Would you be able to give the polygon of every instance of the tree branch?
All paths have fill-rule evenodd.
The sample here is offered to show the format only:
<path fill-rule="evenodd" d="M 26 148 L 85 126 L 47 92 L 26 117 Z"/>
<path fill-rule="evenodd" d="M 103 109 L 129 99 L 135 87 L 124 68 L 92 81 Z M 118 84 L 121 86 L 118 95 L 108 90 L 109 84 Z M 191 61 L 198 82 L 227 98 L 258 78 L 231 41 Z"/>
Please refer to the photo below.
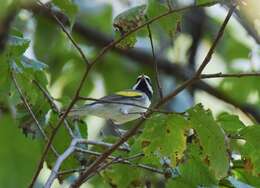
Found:
<path fill-rule="evenodd" d="M 158 65 L 157 65 L 155 53 L 154 48 L 152 34 L 151 29 L 149 24 L 148 23 L 147 27 L 150 41 L 152 53 L 153 61 L 154 72 L 155 74 L 156 84 L 158 91 L 160 99 L 164 98 L 163 97 L 162 87 L 161 86 L 159 76 Z"/>
<path fill-rule="evenodd" d="M 83 60 L 86 64 L 87 65 L 89 65 L 89 62 L 83 51 L 78 45 L 70 34 L 67 30 L 63 24 L 52 10 L 51 7 L 49 7 L 47 6 L 51 4 L 44 4 L 39 0 L 37 0 L 40 5 L 46 8 L 47 12 L 48 11 L 58 24 L 62 30 L 67 36 L 71 42 L 77 50 L 81 56 Z"/>
<path fill-rule="evenodd" d="M 75 188 L 79 187 L 82 183 L 84 183 L 85 179 L 94 172 L 95 172 L 97 167 L 105 161 L 107 157 L 113 153 L 119 146 L 125 142 L 136 133 L 145 120 L 143 117 L 139 122 L 135 125 L 125 134 L 109 149 L 105 151 L 102 155 L 97 158 L 95 162 L 94 162 L 82 173 L 80 175 L 75 181 L 75 182 L 71 184 L 70 188 Z M 217 43 L 223 34 L 224 29 L 226 26 L 235 8 L 236 7 L 232 7 L 229 11 L 224 21 L 212 46 L 206 56 L 204 60 L 198 70 L 192 78 L 179 87 L 170 95 L 165 98 L 159 102 L 156 106 L 158 108 L 164 104 L 173 97 L 177 95 L 179 93 L 184 89 L 193 83 L 198 79 L 201 73 L 210 60 L 212 53 L 213 53 Z M 152 116 L 152 112 L 147 112 L 146 117 Z"/>
<path fill-rule="evenodd" d="M 15 74 L 16 73 L 11 72 L 11 77 L 13 81 L 14 85 L 17 90 L 24 105 L 31 116 L 40 132 L 45 140 L 46 141 L 48 142 L 49 140 L 48 136 L 47 136 L 39 122 L 34 114 L 34 113 L 31 108 L 28 102 L 27 101 L 26 97 L 24 96 L 20 87 L 16 79 Z M 51 148 L 56 157 L 60 156 L 59 155 L 58 153 L 55 149 L 53 145 L 51 145 Z"/>
<path fill-rule="evenodd" d="M 59 108 L 54 101 L 53 97 L 49 95 L 51 94 L 47 93 L 49 92 L 47 91 L 35 80 L 33 80 L 33 82 L 37 87 L 43 94 L 45 98 L 46 98 L 50 105 L 53 110 L 54 111 L 60 115 L 61 113 L 59 109 Z M 75 137 L 75 136 L 71 128 L 70 127 L 69 123 L 65 118 L 64 123 L 65 127 L 70 135 L 72 139 L 73 138 Z"/>
<path fill-rule="evenodd" d="M 226 74 L 219 72 L 220 73 L 208 74 L 201 74 L 200 79 L 204 79 L 217 78 L 235 78 L 250 77 L 259 77 L 260 75 L 260 73 L 256 72 L 248 73 L 230 73 Z"/>
<path fill-rule="evenodd" d="M 82 143 L 86 140 L 82 139 L 74 138 L 71 143 L 69 147 L 67 148 L 63 154 L 59 156 L 55 164 L 49 177 L 48 178 L 48 179 L 45 185 L 44 184 L 44 188 L 50 188 L 56 178 L 58 174 L 58 172 L 63 162 L 75 151 L 76 147 L 77 144 Z"/>

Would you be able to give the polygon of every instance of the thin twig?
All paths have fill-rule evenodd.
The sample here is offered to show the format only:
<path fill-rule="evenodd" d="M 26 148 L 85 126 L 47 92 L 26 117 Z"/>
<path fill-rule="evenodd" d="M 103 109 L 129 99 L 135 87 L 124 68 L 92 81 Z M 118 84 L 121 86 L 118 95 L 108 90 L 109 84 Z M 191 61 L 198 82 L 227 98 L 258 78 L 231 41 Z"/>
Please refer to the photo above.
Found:
<path fill-rule="evenodd" d="M 70 188 L 76 188 L 80 186 L 88 176 L 95 172 L 97 167 L 104 161 L 105 161 L 107 157 L 121 145 L 125 142 L 136 133 L 145 120 L 143 117 L 136 125 L 132 128 L 120 139 L 109 149 L 103 152 L 103 154 L 97 158 L 95 162 L 94 162 L 77 178 L 75 182 L 71 184 Z M 156 107 L 160 107 L 161 106 L 167 102 L 179 93 L 184 89 L 193 83 L 198 79 L 201 73 L 210 60 L 211 58 L 212 53 L 213 53 L 217 43 L 223 34 L 224 29 L 226 26 L 235 8 L 236 7 L 232 7 L 229 11 L 218 33 L 216 38 L 213 43 L 213 47 L 211 47 L 209 51 L 194 77 L 184 83 L 185 87 L 181 86 L 176 89 L 177 91 L 160 101 L 156 106 Z M 147 112 L 146 117 L 152 116 L 152 112 Z"/>
<path fill-rule="evenodd" d="M 178 94 L 180 92 L 177 90 L 181 90 L 181 91 L 190 85 L 200 80 L 200 76 L 202 72 L 207 65 L 210 61 L 215 49 L 223 34 L 227 24 L 233 13 L 236 7 L 234 6 L 232 6 L 228 12 L 228 13 L 224 21 L 219 30 L 215 39 L 212 44 L 212 45 L 209 50 L 203 61 L 195 74 L 192 78 L 186 81 L 178 88 L 172 93 L 167 96 L 156 105 L 159 106 L 160 106 L 164 104 L 170 100 Z"/>
<path fill-rule="evenodd" d="M 167 5 L 170 11 L 171 9 L 172 11 L 172 6 L 170 0 L 165 0 L 167 1 Z"/>
<path fill-rule="evenodd" d="M 133 166 L 134 166 L 148 170 L 154 172 L 161 174 L 163 174 L 163 171 L 159 169 L 143 164 L 137 164 L 131 163 L 129 159 L 120 158 L 108 155 L 107 159 L 111 159 L 112 160 L 117 158 L 116 164 L 117 163 L 127 164 Z M 76 148 L 76 151 L 85 153 L 97 156 L 99 156 L 103 155 L 103 153 L 87 150 L 80 148 Z M 142 154 L 138 154 L 138 158 L 140 155 Z"/>
<path fill-rule="evenodd" d="M 156 81 L 156 84 L 158 91 L 160 99 L 160 101 L 163 97 L 163 93 L 162 88 L 160 83 L 159 74 L 158 67 L 156 59 L 154 47 L 153 42 L 152 34 L 151 29 L 149 24 L 148 23 L 147 28 L 149 37 L 151 46 L 153 60 L 153 64 Z"/>
<path fill-rule="evenodd" d="M 59 109 L 59 108 L 54 101 L 53 97 L 35 80 L 33 80 L 33 82 L 39 89 L 43 94 L 48 101 L 53 110 L 59 114 L 60 115 L 61 113 Z M 71 137 L 72 138 L 76 137 L 75 136 L 71 128 L 70 127 L 69 123 L 65 118 L 64 123 L 65 127 L 69 133 Z"/>
<path fill-rule="evenodd" d="M 53 12 L 51 8 L 48 8 L 48 6 L 40 1 L 41 0 L 37 0 L 39 4 L 45 7 L 47 7 L 45 8 L 49 11 L 52 16 L 56 21 L 61 28 L 62 30 L 67 36 L 77 50 L 80 54 L 82 58 L 86 64 L 87 65 L 89 65 L 89 62 L 83 51 L 76 42 L 67 30 L 63 24 L 57 17 Z"/>
<path fill-rule="evenodd" d="M 48 136 L 47 136 L 42 127 L 37 119 L 28 102 L 27 101 L 26 97 L 24 96 L 22 91 L 16 79 L 15 75 L 16 74 L 12 72 L 11 75 L 14 85 L 18 92 L 24 105 L 32 118 L 34 121 L 37 127 L 45 140 L 46 141 L 48 142 L 49 140 Z M 51 147 L 51 148 L 56 157 L 60 156 L 59 155 L 57 151 L 56 150 L 52 144 Z"/>
<path fill-rule="evenodd" d="M 228 22 L 231 17 L 233 13 L 236 8 L 236 6 L 232 6 L 229 10 L 227 15 L 224 21 L 219 30 L 217 35 L 210 48 L 207 54 L 202 63 L 197 71 L 195 75 L 197 77 L 201 74 L 204 69 L 210 61 L 213 53 L 214 53 L 215 49 L 217 45 L 224 33 L 224 31 Z"/>
<path fill-rule="evenodd" d="M 105 142 L 99 141 L 86 140 L 84 143 L 84 144 L 91 145 L 104 146 L 102 147 L 111 148 L 109 147 L 113 146 L 113 144 Z M 122 151 L 124 151 L 129 152 L 130 150 L 130 148 L 124 147 L 119 147 L 118 149 Z"/>
<path fill-rule="evenodd" d="M 249 77 L 259 77 L 260 75 L 260 73 L 256 72 L 248 73 L 230 73 L 226 74 L 219 72 L 220 73 L 208 74 L 201 74 L 200 79 L 204 79 L 217 78 L 234 78 Z"/>

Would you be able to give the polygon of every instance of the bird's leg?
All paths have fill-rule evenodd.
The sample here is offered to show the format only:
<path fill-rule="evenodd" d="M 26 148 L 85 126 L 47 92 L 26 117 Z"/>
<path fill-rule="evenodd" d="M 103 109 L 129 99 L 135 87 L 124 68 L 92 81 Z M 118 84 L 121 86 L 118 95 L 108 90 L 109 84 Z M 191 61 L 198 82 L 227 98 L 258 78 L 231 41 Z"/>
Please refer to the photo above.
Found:
<path fill-rule="evenodd" d="M 111 122 L 111 126 L 115 133 L 121 138 L 122 138 L 123 134 L 121 132 L 119 128 L 116 124 L 114 124 L 113 120 L 111 120 L 112 124 Z M 129 150 L 130 150 L 130 148 L 127 142 L 125 142 L 121 145 L 124 147 Z"/>

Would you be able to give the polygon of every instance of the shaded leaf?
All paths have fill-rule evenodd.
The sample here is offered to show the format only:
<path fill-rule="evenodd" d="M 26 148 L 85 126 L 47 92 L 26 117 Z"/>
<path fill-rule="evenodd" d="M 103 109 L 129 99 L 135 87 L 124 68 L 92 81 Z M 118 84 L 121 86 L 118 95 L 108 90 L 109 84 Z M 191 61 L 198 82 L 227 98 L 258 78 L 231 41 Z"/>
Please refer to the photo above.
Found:
<path fill-rule="evenodd" d="M 217 121 L 221 127 L 225 130 L 225 132 L 230 134 L 232 133 L 236 133 L 241 129 L 245 127 L 245 125 L 240 121 L 238 116 L 229 114 L 227 113 L 222 113 L 218 116 Z"/>
<path fill-rule="evenodd" d="M 256 176 L 260 176 L 260 157 L 259 159 L 260 153 L 259 145 L 260 141 L 260 128 L 258 125 L 254 125 L 254 126 L 245 127 L 239 132 L 241 137 L 246 141 L 244 145 L 241 147 L 241 151 L 242 157 L 247 158 L 245 159 L 251 160 L 248 162 L 252 163 L 250 168 L 247 168 L 248 171 L 251 171 L 252 174 Z"/>
<path fill-rule="evenodd" d="M 182 14 L 180 13 L 173 13 L 161 18 L 157 21 L 152 24 L 158 26 L 156 27 L 161 27 L 168 35 L 173 36 L 177 30 L 178 24 L 181 20 Z M 150 20 L 151 19 L 160 15 L 168 12 L 168 8 L 166 4 L 164 3 L 160 3 L 160 1 L 156 0 L 150 0 L 148 1 L 147 16 Z"/>
<path fill-rule="evenodd" d="M 17 187 L 24 187 L 28 186 L 28 182 L 30 182 L 33 175 L 37 167 L 37 163 L 39 159 L 41 154 L 40 145 L 38 141 L 29 139 L 25 137 L 17 127 L 16 122 L 9 116 L 1 116 L 0 121 L 0 159 L 1 163 L 0 178 L 0 187 L 10 188 Z M 9 181 L 11 176 L 14 181 Z"/>
<path fill-rule="evenodd" d="M 220 179 L 226 176 L 229 168 L 229 164 L 228 149 L 225 140 L 225 136 L 223 131 L 214 119 L 210 110 L 204 110 L 201 104 L 199 104 L 189 110 L 188 111 L 192 128 L 194 128 L 199 140 L 201 146 L 203 150 L 205 159 L 207 162 L 211 171 L 212 171 L 217 179 Z"/>
<path fill-rule="evenodd" d="M 71 23 L 71 27 L 74 23 L 75 19 L 78 9 L 77 5 L 71 0 L 53 0 L 52 2 L 58 7 L 68 16 Z"/>

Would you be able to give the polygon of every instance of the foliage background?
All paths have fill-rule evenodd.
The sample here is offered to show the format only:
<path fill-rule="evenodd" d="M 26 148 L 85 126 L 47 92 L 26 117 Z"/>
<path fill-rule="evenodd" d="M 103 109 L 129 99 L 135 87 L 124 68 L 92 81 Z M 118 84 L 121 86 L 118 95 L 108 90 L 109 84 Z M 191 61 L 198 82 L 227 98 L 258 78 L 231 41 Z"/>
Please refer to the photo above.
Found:
<path fill-rule="evenodd" d="M 114 152 L 113 156 L 128 157 L 142 152 L 145 156 L 133 160 L 133 164 L 147 164 L 162 171 L 161 175 L 129 165 L 114 164 L 90 180 L 82 187 L 142 187 L 150 184 L 154 187 L 196 187 L 201 186 L 210 187 L 214 186 L 227 187 L 260 187 L 260 153 L 258 145 L 260 136 L 260 129 L 258 125 L 260 120 L 259 76 L 237 77 L 204 80 L 183 91 L 166 104 L 166 110 L 188 113 L 181 115 L 169 115 L 156 113 L 144 123 L 143 133 L 130 139 L 131 153 L 126 153 L 119 151 Z M 24 187 L 28 186 L 35 171 L 46 142 L 30 113 L 28 113 L 15 83 L 14 78 L 44 131 L 49 137 L 59 119 L 59 114 L 53 110 L 46 97 L 36 84 L 41 85 L 44 90 L 49 92 L 59 109 L 66 108 L 74 95 L 85 69 L 85 64 L 80 55 L 66 35 L 44 9 L 33 1 L 20 0 L 0 1 L 2 7 L 0 11 L 1 22 L 0 27 L 0 76 L 0 187 Z M 227 13 L 228 1 L 207 8 L 185 11 L 170 15 L 151 25 L 160 79 L 164 95 L 170 94 L 184 80 L 188 79 L 202 62 Z M 104 46 L 112 39 L 121 36 L 113 27 L 113 20 L 119 13 L 146 2 L 148 6 L 148 18 L 156 16 L 168 10 L 166 2 L 153 0 L 120 1 L 84 0 L 70 1 L 52 0 L 52 8 L 67 15 L 70 26 L 64 22 L 68 30 L 89 60 L 93 60 Z M 119 90 L 129 88 L 139 74 L 144 73 L 152 77 L 155 91 L 154 104 L 160 100 L 156 86 L 156 75 L 154 71 L 149 37 L 146 27 L 135 35 L 131 35 L 118 46 L 99 60 L 90 73 L 79 95 L 97 98 Z M 203 73 L 258 73 L 260 68 L 259 37 L 259 6 L 256 0 L 251 0 L 246 2 L 242 1 L 236 13 L 239 18 L 232 17 L 218 46 L 209 64 Z M 114 143 L 117 137 L 111 135 L 112 130 L 104 120 L 94 117 L 86 117 L 83 122 L 68 120 L 77 136 L 91 140 L 99 140 Z M 53 145 L 60 154 L 70 145 L 71 138 L 63 124 L 54 139 Z M 55 164 L 56 158 L 50 151 L 35 187 L 42 187 L 51 172 L 48 168 Z M 62 170 L 78 168 L 84 156 L 77 154 L 68 158 L 62 166 Z M 75 175 L 61 177 L 62 185 L 55 181 L 54 188 L 67 186 L 76 179 Z M 186 143 L 188 128 L 194 128 L 196 135 L 192 143 Z M 171 1 L 173 6 L 188 6 L 193 1 Z M 105 148 L 94 146 L 85 149 L 102 152 Z M 126 25 L 132 15 L 125 14 L 121 17 Z M 95 157 L 87 155 L 87 165 L 94 161 Z M 131 122 L 122 127 L 127 130 L 136 122 Z M 197 4 L 212 2 L 211 0 L 197 0 Z M 123 49 L 127 45 L 134 45 L 134 49 Z M 86 101 L 78 101 L 78 106 Z M 137 44 L 131 43 L 137 39 Z"/>

